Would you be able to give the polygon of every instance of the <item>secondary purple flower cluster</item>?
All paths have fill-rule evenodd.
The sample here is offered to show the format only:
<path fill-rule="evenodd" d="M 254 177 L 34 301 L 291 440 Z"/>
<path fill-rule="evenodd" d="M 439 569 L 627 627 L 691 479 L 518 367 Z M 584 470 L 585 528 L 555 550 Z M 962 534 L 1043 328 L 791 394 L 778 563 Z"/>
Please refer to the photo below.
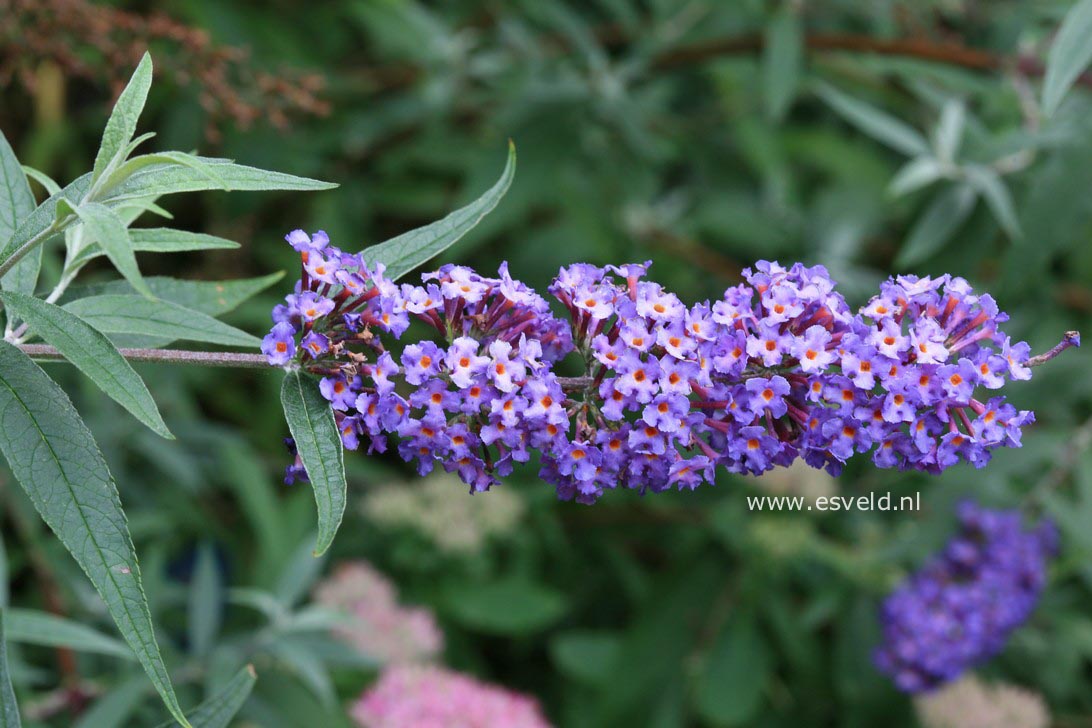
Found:
<path fill-rule="evenodd" d="M 913 693 L 929 690 L 958 677 L 962 672 L 1000 652 L 1011 632 L 1028 619 L 1045 584 L 1048 563 L 1058 550 L 1058 530 L 1047 520 L 1032 530 L 1024 529 L 1019 511 L 992 511 L 966 501 L 958 507 L 959 533 L 949 542 L 943 552 L 907 580 L 885 600 L 881 612 L 884 642 L 875 655 L 878 667 L 892 678 L 899 690 Z"/>
<path fill-rule="evenodd" d="M 719 300 L 688 305 L 646 277 L 648 264 L 600 267 L 580 263 L 562 269 L 548 290 L 569 313 L 569 323 L 555 317 L 544 298 L 510 276 L 505 265 L 494 279 L 451 264 L 423 277 L 422 286 L 395 285 L 355 256 L 342 253 L 320 232 L 311 237 L 297 229 L 286 238 L 301 254 L 304 271 L 293 295 L 274 311 L 275 326 L 262 345 L 273 366 L 295 361 L 322 377 L 321 390 L 333 407 L 346 448 L 384 452 L 389 434 L 398 436 L 398 453 L 425 474 L 438 463 L 482 491 L 539 451 L 542 478 L 556 486 L 560 497 L 589 503 L 616 486 L 656 491 L 712 483 L 717 465 L 734 472 L 757 474 L 799 458 L 836 474 L 852 455 L 870 453 L 875 465 L 937 472 L 963 459 L 981 467 L 996 446 L 1019 446 L 1021 426 L 1034 418 L 997 397 L 976 399 L 976 389 L 997 390 L 1007 378 L 1029 379 L 1027 343 L 1014 344 L 997 329 L 1007 318 L 988 295 L 975 295 L 964 279 L 899 277 L 884 284 L 879 295 L 854 315 L 823 268 L 760 262 Z M 433 334 L 392 354 L 380 339 L 400 339 L 413 320 Z M 584 376 L 561 378 L 561 361 L 575 351 Z M 303 474 L 298 462 L 289 468 L 288 480 Z"/>

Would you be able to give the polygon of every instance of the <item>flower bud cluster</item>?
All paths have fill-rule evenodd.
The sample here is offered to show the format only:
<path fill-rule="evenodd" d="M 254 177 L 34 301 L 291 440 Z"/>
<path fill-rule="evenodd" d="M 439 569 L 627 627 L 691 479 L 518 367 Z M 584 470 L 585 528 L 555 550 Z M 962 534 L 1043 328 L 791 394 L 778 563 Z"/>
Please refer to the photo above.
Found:
<path fill-rule="evenodd" d="M 929 690 L 947 682 L 1000 651 L 1011 633 L 1028 619 L 1045 584 L 1049 561 L 1058 551 L 1058 530 L 1047 520 L 1033 530 L 1024 529 L 1019 511 L 992 511 L 964 501 L 958 508 L 959 532 L 939 554 L 920 571 L 912 575 L 885 600 L 881 612 L 884 641 L 875 656 L 878 668 L 891 677 L 898 688 L 911 693 Z"/>
<path fill-rule="evenodd" d="M 852 312 L 824 268 L 761 261 L 719 300 L 689 305 L 645 277 L 649 263 L 602 268 L 582 263 L 563 268 L 548 290 L 568 312 L 569 323 L 557 318 L 544 298 L 510 276 L 505 265 L 494 279 L 451 264 L 423 277 L 421 286 L 396 286 L 358 259 L 331 247 L 325 235 L 294 231 L 287 238 L 303 257 L 303 276 L 294 294 L 273 313 L 276 324 L 262 346 L 274 366 L 296 359 L 322 377 L 321 390 L 333 407 L 346 448 L 384 452 L 393 433 L 399 454 L 426 475 L 438 463 L 477 490 L 485 490 L 538 451 L 542 478 L 555 486 L 561 498 L 590 502 L 619 485 L 647 492 L 712 483 L 718 465 L 732 472 L 758 474 L 798 459 L 836 474 L 854 454 L 869 454 L 877 466 L 938 472 L 963 460 L 983 467 L 994 447 L 1019 445 L 1021 426 L 1034 418 L 997 397 L 978 398 L 977 391 L 999 389 L 1007 379 L 1029 379 L 1027 343 L 1013 343 L 997 327 L 1007 319 L 988 295 L 976 295 L 962 278 L 894 278 L 860 312 Z M 381 340 L 400 338 L 414 321 L 432 335 L 391 354 Z M 584 376 L 560 377 L 565 358 L 578 360 Z M 303 472 L 298 463 L 289 468 L 289 479 Z"/>

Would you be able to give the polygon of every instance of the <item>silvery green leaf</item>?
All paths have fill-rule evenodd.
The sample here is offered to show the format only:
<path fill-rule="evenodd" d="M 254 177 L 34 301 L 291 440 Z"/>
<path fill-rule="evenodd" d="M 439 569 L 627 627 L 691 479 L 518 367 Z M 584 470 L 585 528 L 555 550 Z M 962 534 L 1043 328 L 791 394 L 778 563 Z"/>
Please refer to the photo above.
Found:
<path fill-rule="evenodd" d="M 215 189 L 234 190 L 320 190 L 334 188 L 338 185 L 312 179 L 235 164 L 229 160 L 204 157 L 194 157 L 213 173 L 218 180 L 215 184 L 206 172 L 174 163 L 157 163 L 141 168 L 109 190 L 104 196 L 104 202 L 116 204 L 132 199 L 150 196 Z"/>
<path fill-rule="evenodd" d="M 312 486 L 316 501 L 318 517 L 318 532 L 314 555 L 319 556 L 328 549 L 342 521 L 346 503 L 346 480 L 343 457 L 343 447 L 330 404 L 322 395 L 315 380 L 296 371 L 286 372 L 282 385 L 281 399 L 287 423 Z"/>
<path fill-rule="evenodd" d="M 947 172 L 947 167 L 936 159 L 929 157 L 918 157 L 905 164 L 894 177 L 889 186 L 889 192 L 894 196 L 901 196 L 917 190 L 945 177 Z"/>
<path fill-rule="evenodd" d="M 137 252 L 164 253 L 184 252 L 217 249 L 236 249 L 240 247 L 238 243 L 216 236 L 166 228 L 131 228 L 129 232 L 133 250 Z M 78 255 L 74 257 L 71 263 L 74 266 L 84 264 L 88 261 L 104 254 L 102 249 L 96 242 L 84 247 Z M 151 286 L 150 279 L 145 277 L 145 282 Z"/>
<path fill-rule="evenodd" d="M 110 690 L 100 697 L 85 711 L 81 714 L 78 722 L 72 728 L 123 728 L 140 705 L 148 691 L 148 684 L 145 675 L 135 673 L 130 677 L 114 685 Z"/>
<path fill-rule="evenodd" d="M 93 166 L 92 183 L 96 182 L 122 161 L 127 148 L 134 135 L 139 117 L 143 109 L 151 85 L 153 73 L 151 56 L 146 51 L 129 82 L 119 97 L 104 130 L 102 140 Z"/>
<path fill-rule="evenodd" d="M 804 57 L 803 36 L 799 15 L 790 3 L 783 3 L 766 26 L 762 62 L 765 115 L 774 120 L 782 119 L 792 102 L 799 82 Z"/>
<path fill-rule="evenodd" d="M 0 252 L 0 276 L 13 265 L 13 260 L 17 260 L 54 235 L 62 231 L 63 227 L 57 225 L 57 213 L 58 203 L 63 199 L 69 209 L 74 208 L 85 195 L 90 185 L 91 175 L 88 173 L 80 177 L 58 192 L 52 195 L 35 209 L 18 227 Z"/>
<path fill-rule="evenodd" d="M 247 665 L 218 693 L 189 713 L 189 718 L 193 728 L 226 728 L 242 707 L 251 693 L 257 678 L 253 666 Z M 158 728 L 172 728 L 173 723 L 165 723 Z"/>
<path fill-rule="evenodd" d="M 135 295 L 104 295 L 79 299 L 66 304 L 64 308 L 102 332 L 108 334 L 129 334 L 221 344 L 227 346 L 258 347 L 260 340 L 243 331 L 219 321 L 205 314 L 166 301 L 150 299 Z"/>
<path fill-rule="evenodd" d="M 0 295 L 7 306 L 29 325 L 31 331 L 53 346 L 71 363 L 87 376 L 106 394 L 131 413 L 144 424 L 162 437 L 174 439 L 163 420 L 153 399 L 144 382 L 106 336 L 70 312 L 40 299 L 12 292 L 7 292 Z"/>
<path fill-rule="evenodd" d="M 188 723 L 182 713 L 158 648 L 134 548 L 115 484 L 96 442 L 63 391 L 18 348 L 0 341 L 0 451 L 42 517 L 87 574 L 172 715 L 187 727 Z"/>
<path fill-rule="evenodd" d="M 25 174 L 5 136 L 0 131 L 0 243 L 7 243 L 21 224 L 35 211 L 36 203 Z M 20 262 L 0 279 L 3 289 L 32 294 L 36 286 L 41 263 L 41 248 L 25 256 Z"/>
<path fill-rule="evenodd" d="M 111 182 L 116 184 L 130 177 L 138 171 L 153 165 L 178 165 L 186 167 L 203 176 L 212 184 L 212 188 L 219 188 L 225 190 L 229 190 L 227 183 L 216 171 L 216 165 L 208 163 L 200 157 L 182 152 L 167 151 L 148 154 L 129 159 L 112 174 Z"/>
<path fill-rule="evenodd" d="M 966 118 L 966 108 L 962 101 L 955 99 L 950 99 L 944 103 L 939 122 L 935 132 L 934 143 L 938 159 L 942 162 L 949 164 L 953 162 L 958 152 L 963 135 Z"/>
<path fill-rule="evenodd" d="M 383 263 L 386 267 L 386 276 L 392 280 L 396 280 L 452 245 L 479 223 L 484 216 L 494 209 L 509 188 L 515 173 L 516 155 L 514 144 L 510 143 L 507 162 L 500 178 L 490 189 L 475 201 L 438 221 L 398 236 L 381 244 L 365 248 L 361 254 L 367 264 Z"/>
<path fill-rule="evenodd" d="M 303 597 L 320 574 L 324 564 L 324 559 L 316 558 L 310 545 L 313 540 L 312 536 L 308 536 L 294 550 L 278 577 L 275 589 L 275 595 L 277 604 L 284 608 L 290 608 L 296 605 Z M 259 609 L 265 608 L 257 603 L 251 605 Z"/>
<path fill-rule="evenodd" d="M 8 665 L 6 644 L 7 640 L 3 624 L 6 618 L 6 610 L 0 610 L 0 728 L 20 728 L 21 722 L 17 701 L 14 692 Z"/>
<path fill-rule="evenodd" d="M 925 139 L 918 131 L 882 110 L 844 93 L 826 83 L 820 83 L 817 88 L 817 93 L 841 116 L 865 133 L 896 150 L 910 156 L 923 156 L 929 154 L 929 146 Z"/>
<path fill-rule="evenodd" d="M 114 266 L 137 291 L 150 298 L 154 296 L 143 279 L 139 270 L 126 224 L 116 212 L 99 203 L 86 202 L 75 209 L 86 229 L 86 237 L 98 243 Z"/>
<path fill-rule="evenodd" d="M 235 309 L 238 305 L 271 286 L 285 276 L 283 271 L 253 278 L 216 281 L 186 280 L 155 276 L 144 279 L 155 297 L 212 316 L 219 316 Z M 125 280 L 103 282 L 72 288 L 72 298 L 105 295 L 132 295 L 136 292 Z"/>
<path fill-rule="evenodd" d="M 1092 0 L 1080 0 L 1070 8 L 1063 21 L 1048 54 L 1046 71 L 1042 91 L 1043 112 L 1048 116 L 1053 115 L 1068 91 L 1092 61 Z"/>
<path fill-rule="evenodd" d="M 965 184 L 955 184 L 941 191 L 933 198 L 911 230 L 907 239 L 895 260 L 896 265 L 908 266 L 924 260 L 944 246 L 954 232 L 966 221 L 974 207 L 977 197 L 973 188 Z"/>
<path fill-rule="evenodd" d="M 269 648 L 270 652 L 302 682 L 307 686 L 326 708 L 331 708 L 337 704 L 337 698 L 332 679 L 324 663 L 305 643 L 283 637 L 272 642 Z"/>
<path fill-rule="evenodd" d="M 95 653 L 130 660 L 135 660 L 134 652 L 123 642 L 83 624 L 45 612 L 33 610 L 9 608 L 5 612 L 4 616 L 7 639 L 11 642 L 51 647 L 63 647 L 82 652 Z"/>
<path fill-rule="evenodd" d="M 207 655 L 213 647 L 220 628 L 224 598 L 224 587 L 215 552 L 210 544 L 206 542 L 198 550 L 197 558 L 188 591 L 188 634 L 191 654 L 200 656 Z"/>
<path fill-rule="evenodd" d="M 45 189 L 48 195 L 53 195 L 61 191 L 61 187 L 53 179 L 43 172 L 28 165 L 22 165 L 22 168 L 27 177 L 36 181 Z"/>
<path fill-rule="evenodd" d="M 1018 239 L 1022 237 L 1021 227 L 1017 219 L 1012 198 L 1007 187 L 997 172 L 991 168 L 980 165 L 968 165 L 964 169 L 967 181 L 982 195 L 994 216 L 1002 228 L 1011 239 Z"/>

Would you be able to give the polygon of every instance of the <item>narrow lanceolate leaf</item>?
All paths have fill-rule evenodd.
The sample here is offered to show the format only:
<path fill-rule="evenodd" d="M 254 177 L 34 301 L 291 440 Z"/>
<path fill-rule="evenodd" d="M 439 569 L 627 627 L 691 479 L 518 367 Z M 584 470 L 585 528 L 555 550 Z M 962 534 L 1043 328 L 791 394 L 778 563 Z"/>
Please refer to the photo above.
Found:
<path fill-rule="evenodd" d="M 863 132 L 898 151 L 911 156 L 927 155 L 929 151 L 928 143 L 918 131 L 898 119 L 871 105 L 852 97 L 825 83 L 820 83 L 817 89 L 818 94 L 840 115 Z"/>
<path fill-rule="evenodd" d="M 78 206 L 75 211 L 87 229 L 88 236 L 99 244 L 106 255 L 117 269 L 136 290 L 150 298 L 154 297 L 140 274 L 132 244 L 126 224 L 116 212 L 99 203 L 89 202 Z"/>
<path fill-rule="evenodd" d="M 314 491 L 318 515 L 318 535 L 314 554 L 319 556 L 328 549 L 342 520 L 346 502 L 346 479 L 343 460 L 343 448 L 330 404 L 322 396 L 315 381 L 297 371 L 287 372 L 282 385 L 281 398 L 287 423 Z"/>
<path fill-rule="evenodd" d="M 6 615 L 4 611 L 0 611 L 0 728 L 19 728 L 21 724 L 19 711 L 11 680 L 7 659 L 6 642 L 3 625 Z"/>
<path fill-rule="evenodd" d="M 196 157 L 205 167 L 200 170 L 193 167 L 171 163 L 159 163 L 146 166 L 136 171 L 106 193 L 104 203 L 116 204 L 131 199 L 159 195 L 216 189 L 227 190 L 318 190 L 335 188 L 337 184 L 236 164 L 230 160 L 204 157 Z"/>
<path fill-rule="evenodd" d="M 889 192 L 894 196 L 900 196 L 917 190 L 943 178 L 947 172 L 947 167 L 936 159 L 928 157 L 920 157 L 910 161 L 900 169 L 889 185 Z"/>
<path fill-rule="evenodd" d="M 129 660 L 135 659 L 133 652 L 125 643 L 115 638 L 97 631 L 85 625 L 44 612 L 25 609 L 7 609 L 4 616 L 4 626 L 9 641 L 19 643 L 50 647 L 63 647 L 83 652 L 102 654 Z"/>
<path fill-rule="evenodd" d="M 136 228 L 128 230 L 133 250 L 137 252 L 168 253 L 221 249 L 238 249 L 239 243 L 215 236 L 167 228 Z M 105 253 L 97 242 L 85 247 L 72 261 L 72 265 L 81 265 Z"/>
<path fill-rule="evenodd" d="M 2 132 L 0 132 L 0 246 L 5 245 L 11 239 L 19 225 L 33 213 L 36 203 L 25 174 L 12 149 Z M 41 262 L 41 248 L 26 256 L 0 280 L 0 284 L 4 289 L 27 293 L 33 293 L 37 280 Z"/>
<path fill-rule="evenodd" d="M 1048 55 L 1042 94 L 1043 110 L 1047 116 L 1052 115 L 1057 109 L 1065 95 L 1080 75 L 1092 61 L 1092 0 L 1080 0 L 1067 13 Z"/>
<path fill-rule="evenodd" d="M 767 116 L 774 120 L 780 120 L 788 109 L 795 95 L 800 75 L 803 58 L 803 37 L 799 15 L 790 3 L 784 3 L 767 25 L 762 63 L 765 108 Z"/>
<path fill-rule="evenodd" d="M 105 393 L 156 433 L 169 439 L 173 437 L 163 420 L 151 395 L 143 381 L 105 335 L 69 311 L 36 298 L 12 292 L 0 294 L 0 299 L 28 325 L 31 331 L 56 348 L 71 363 L 87 376 Z"/>
<path fill-rule="evenodd" d="M 128 146 L 134 135 L 139 117 L 142 111 L 151 85 L 153 73 L 151 55 L 145 53 L 126 87 L 118 98 L 104 131 L 100 147 L 97 153 L 93 169 L 93 181 L 97 181 L 121 162 Z"/>
<path fill-rule="evenodd" d="M 260 345 L 260 340 L 247 333 L 204 314 L 166 301 L 152 300 L 136 295 L 105 295 L 80 299 L 67 304 L 63 307 L 103 333 L 110 334 L 130 334 L 213 343 L 229 346 L 254 347 Z"/>
<path fill-rule="evenodd" d="M 189 726 L 179 706 L 157 644 L 133 544 L 115 484 L 96 442 L 63 391 L 27 356 L 9 343 L 0 342 L 0 450 L 42 517 L 88 575 L 125 638 L 150 677 L 171 714 L 184 725 Z"/>
<path fill-rule="evenodd" d="M 242 707 L 252 690 L 257 678 L 253 666 L 247 665 L 218 693 L 189 713 L 189 718 L 193 728 L 226 728 Z M 159 728 L 171 728 L 173 723 L 162 724 Z"/>
<path fill-rule="evenodd" d="M 923 261 L 942 248 L 952 235 L 966 220 L 973 209 L 977 197 L 975 191 L 969 185 L 958 184 L 940 192 L 935 196 L 911 230 L 908 238 L 895 261 L 897 265 L 907 266 Z"/>
<path fill-rule="evenodd" d="M 204 543 L 198 550 L 198 555 L 189 587 L 188 610 L 188 633 L 191 654 L 201 656 L 207 655 L 213 647 L 220 628 L 224 598 L 224 587 L 214 549 L 210 543 Z"/>
<path fill-rule="evenodd" d="M 383 263 L 386 267 L 386 274 L 391 280 L 396 280 L 452 245 L 478 224 L 484 216 L 494 209 L 509 188 L 515 173 L 516 155 L 514 144 L 510 143 L 507 163 L 500 178 L 494 186 L 472 203 L 431 224 L 403 234 L 385 242 L 365 249 L 361 254 L 368 264 Z"/>
<path fill-rule="evenodd" d="M 254 278 L 214 281 L 203 281 L 183 280 L 165 277 L 149 277 L 145 280 L 155 297 L 211 316 L 220 316 L 235 309 L 238 305 L 271 286 L 285 276 L 283 271 Z M 80 299 L 90 295 L 132 295 L 136 293 L 127 282 L 119 280 L 77 287 L 74 291 Z"/>

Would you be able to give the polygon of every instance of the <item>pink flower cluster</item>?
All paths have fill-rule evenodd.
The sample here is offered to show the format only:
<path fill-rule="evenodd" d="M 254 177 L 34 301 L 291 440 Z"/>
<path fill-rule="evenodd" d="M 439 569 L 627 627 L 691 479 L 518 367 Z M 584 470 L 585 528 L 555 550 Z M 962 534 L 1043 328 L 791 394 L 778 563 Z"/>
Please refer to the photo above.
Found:
<path fill-rule="evenodd" d="M 533 698 L 482 682 L 472 677 L 439 667 L 413 666 L 395 666 L 384 671 L 377 682 L 365 692 L 353 707 L 350 714 L 362 728 L 550 728 Z"/>
<path fill-rule="evenodd" d="M 344 615 L 347 621 L 335 628 L 335 634 L 353 646 L 364 655 L 382 662 L 397 664 L 432 660 L 443 650 L 444 637 L 431 612 L 427 609 L 407 607 L 399 604 L 395 585 L 366 561 L 342 563 L 330 577 L 319 583 L 315 590 L 315 601 Z"/>

